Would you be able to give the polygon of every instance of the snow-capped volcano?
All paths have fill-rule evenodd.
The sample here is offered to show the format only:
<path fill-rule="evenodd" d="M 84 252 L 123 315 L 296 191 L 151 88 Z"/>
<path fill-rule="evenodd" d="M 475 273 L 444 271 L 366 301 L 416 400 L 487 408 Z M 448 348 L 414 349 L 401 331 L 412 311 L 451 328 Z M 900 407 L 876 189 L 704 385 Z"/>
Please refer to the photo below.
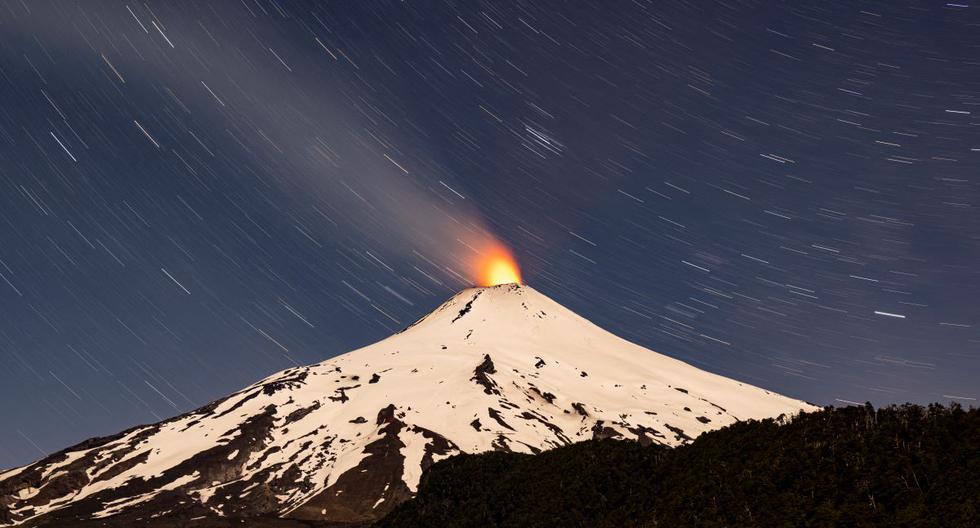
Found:
<path fill-rule="evenodd" d="M 419 321 L 387 339 L 312 366 L 285 370 L 205 407 L 160 423 L 134 428 L 114 436 L 89 440 L 27 466 L 0 473 L 0 525 L 98 518 L 135 519 L 167 514 L 187 520 L 200 516 L 267 516 L 360 523 L 379 517 L 415 493 L 422 471 L 434 462 L 457 453 L 496 450 L 534 452 L 595 437 L 613 437 L 671 445 L 685 443 L 705 431 L 750 418 L 763 418 L 813 409 L 809 404 L 694 368 L 614 336 L 529 287 L 513 284 L 464 290 Z"/>

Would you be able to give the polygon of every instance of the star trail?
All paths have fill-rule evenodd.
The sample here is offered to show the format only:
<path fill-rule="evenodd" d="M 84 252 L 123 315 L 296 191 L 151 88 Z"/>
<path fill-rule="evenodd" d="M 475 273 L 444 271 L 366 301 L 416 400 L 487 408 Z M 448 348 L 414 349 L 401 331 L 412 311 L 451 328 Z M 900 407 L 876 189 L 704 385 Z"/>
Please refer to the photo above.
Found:
<path fill-rule="evenodd" d="M 959 3 L 702 1 L 694 2 L 303 2 L 259 0 L 192 2 L 5 1 L 0 4 L 0 441 L 0 468 L 21 464 L 78 441 L 186 412 L 284 368 L 320 361 L 391 335 L 475 280 L 467 266 L 485 240 L 498 240 L 512 251 L 528 284 L 618 335 L 706 370 L 822 405 L 950 401 L 974 406 L 980 393 L 980 7 Z"/>

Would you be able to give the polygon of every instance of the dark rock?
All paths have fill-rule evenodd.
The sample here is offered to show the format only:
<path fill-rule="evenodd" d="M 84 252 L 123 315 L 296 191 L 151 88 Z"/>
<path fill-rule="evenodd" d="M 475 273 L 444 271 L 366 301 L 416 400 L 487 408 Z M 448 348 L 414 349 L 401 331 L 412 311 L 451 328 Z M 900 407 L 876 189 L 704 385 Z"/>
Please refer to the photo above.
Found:
<path fill-rule="evenodd" d="M 531 385 L 530 390 L 545 400 L 550 404 L 553 404 L 557 397 L 553 394 L 549 392 L 543 392 L 539 389 Z"/>
<path fill-rule="evenodd" d="M 464 306 L 461 310 L 459 310 L 458 314 L 450 323 L 454 323 L 468 313 L 472 308 L 473 302 L 479 297 L 483 290 L 479 290 Z"/>
<path fill-rule="evenodd" d="M 669 424 L 664 424 L 665 427 L 675 434 L 675 439 L 684 442 L 688 442 L 694 439 L 689 436 L 680 428 L 672 426 Z"/>
<path fill-rule="evenodd" d="M 332 401 L 337 401 L 341 403 L 344 403 L 350 400 L 346 393 L 346 391 L 358 388 L 361 385 L 357 385 L 353 386 L 336 388 L 334 396 L 327 397 Z"/>
<path fill-rule="evenodd" d="M 596 422 L 592 429 L 593 437 L 594 440 L 601 440 L 611 438 L 617 438 L 623 436 L 617 431 L 609 427 L 605 427 L 603 424 L 604 422 L 600 420 Z"/>
<path fill-rule="evenodd" d="M 484 388 L 484 393 L 494 395 L 500 395 L 500 392 L 495 382 L 488 375 L 495 374 L 496 370 L 492 361 L 489 355 L 485 355 L 482 363 L 475 368 L 473 377 L 470 379 Z"/>
<path fill-rule="evenodd" d="M 488 412 L 489 416 L 502 426 L 512 431 L 516 431 L 504 421 L 499 411 L 492 408 L 488 408 Z"/>

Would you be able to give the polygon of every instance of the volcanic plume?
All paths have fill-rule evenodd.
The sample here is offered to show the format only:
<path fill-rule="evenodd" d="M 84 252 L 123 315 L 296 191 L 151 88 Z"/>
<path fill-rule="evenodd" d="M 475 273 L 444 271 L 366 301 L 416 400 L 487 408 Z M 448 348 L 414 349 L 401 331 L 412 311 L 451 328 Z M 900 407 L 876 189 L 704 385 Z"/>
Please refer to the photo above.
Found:
<path fill-rule="evenodd" d="M 493 242 L 485 249 L 478 260 L 476 274 L 478 286 L 493 286 L 512 283 L 517 284 L 522 284 L 520 270 L 516 260 L 510 251 L 504 246 L 498 242 Z"/>

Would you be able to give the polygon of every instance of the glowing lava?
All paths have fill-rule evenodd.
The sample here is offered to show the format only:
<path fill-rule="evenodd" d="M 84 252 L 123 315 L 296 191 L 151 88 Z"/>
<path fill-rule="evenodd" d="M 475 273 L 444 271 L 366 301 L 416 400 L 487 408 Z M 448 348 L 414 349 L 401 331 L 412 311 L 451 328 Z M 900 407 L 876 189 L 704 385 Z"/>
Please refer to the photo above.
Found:
<path fill-rule="evenodd" d="M 496 244 L 488 250 L 484 251 L 477 265 L 477 281 L 482 286 L 493 286 L 501 284 L 514 283 L 520 284 L 522 282 L 518 265 L 510 251 L 502 245 Z"/>

